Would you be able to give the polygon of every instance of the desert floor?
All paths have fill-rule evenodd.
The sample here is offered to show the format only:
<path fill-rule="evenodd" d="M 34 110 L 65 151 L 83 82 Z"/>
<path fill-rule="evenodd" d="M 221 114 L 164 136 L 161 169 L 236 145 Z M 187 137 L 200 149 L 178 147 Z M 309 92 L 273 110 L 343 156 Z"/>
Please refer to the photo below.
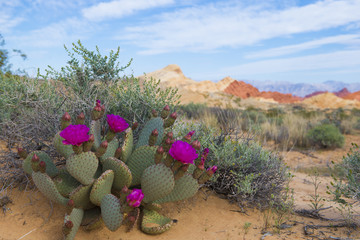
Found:
<path fill-rule="evenodd" d="M 203 239 L 239 239 L 256 240 L 263 239 L 267 240 L 275 239 L 360 239 L 360 231 L 347 229 L 343 227 L 333 228 L 322 228 L 315 230 L 309 229 L 310 236 L 304 234 L 304 225 L 335 225 L 341 223 L 336 221 L 324 221 L 316 219 L 303 217 L 295 214 L 291 215 L 289 219 L 285 219 L 285 228 L 276 233 L 270 229 L 264 231 L 266 213 L 255 209 L 246 209 L 244 214 L 236 204 L 231 204 L 226 200 L 206 189 L 201 189 L 196 196 L 189 200 L 178 203 L 165 204 L 163 211 L 167 216 L 179 220 L 174 227 L 167 232 L 157 236 L 144 235 L 137 227 L 130 232 L 125 232 L 125 228 L 121 227 L 117 232 L 112 232 L 105 228 L 89 232 L 79 229 L 75 239 L 101 240 L 106 239 L 126 240 L 145 239 L 176 239 L 180 240 Z M 62 226 L 65 207 L 54 205 L 36 190 L 21 191 L 15 189 L 7 192 L 13 202 L 6 205 L 7 210 L 5 214 L 1 213 L 0 222 L 0 240 L 35 240 L 62 239 Z M 341 149 L 326 151 L 308 151 L 304 152 L 292 151 L 279 153 L 295 175 L 289 187 L 294 188 L 295 209 L 311 209 L 310 204 L 311 197 L 314 193 L 314 187 L 309 176 L 303 170 L 314 166 L 325 167 L 333 161 L 339 162 L 349 149 L 352 142 L 360 143 L 360 136 L 346 136 L 346 145 Z M 334 206 L 329 209 L 321 212 L 325 217 L 333 219 L 340 219 L 344 217 L 330 200 L 326 192 L 326 186 L 331 182 L 331 177 L 321 176 L 320 181 L 319 194 L 326 200 L 323 207 Z M 252 223 L 246 232 L 244 227 L 246 223 Z M 356 205 L 355 210 L 360 214 L 360 207 Z"/>

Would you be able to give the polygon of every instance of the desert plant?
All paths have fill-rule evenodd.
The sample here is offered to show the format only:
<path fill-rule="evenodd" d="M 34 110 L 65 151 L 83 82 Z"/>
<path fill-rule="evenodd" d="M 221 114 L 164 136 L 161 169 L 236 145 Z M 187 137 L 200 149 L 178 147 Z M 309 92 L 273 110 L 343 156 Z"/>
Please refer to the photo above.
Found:
<path fill-rule="evenodd" d="M 111 89 L 112 100 L 109 104 L 109 111 L 122 116 L 129 121 L 133 121 L 135 118 L 139 123 L 141 128 L 144 123 L 151 115 L 152 110 L 160 111 L 163 105 L 168 105 L 172 108 L 177 108 L 179 101 L 180 95 L 177 94 L 177 89 L 171 88 L 167 88 L 163 89 L 160 84 L 160 80 L 144 78 L 141 82 L 139 79 L 132 77 L 123 77 L 122 81 Z"/>
<path fill-rule="evenodd" d="M 206 149 L 200 154 L 201 146 L 198 140 L 192 141 L 193 131 L 189 132 L 180 140 L 176 140 L 169 129 L 174 123 L 177 117 L 176 112 L 170 114 L 170 106 L 165 106 L 158 117 L 157 111 L 152 111 L 153 117 L 147 122 L 139 135 L 139 139 L 135 142 L 133 136 L 133 132 L 139 124 L 135 123 L 130 127 L 124 119 L 117 115 L 107 115 L 107 121 L 109 128 L 106 135 L 102 136 L 101 131 L 101 119 L 105 112 L 105 108 L 98 99 L 91 113 L 90 129 L 85 124 L 85 115 L 81 112 L 72 125 L 70 115 L 66 112 L 61 119 L 61 130 L 55 135 L 53 143 L 58 152 L 67 160 L 64 168 L 58 169 L 51 158 L 45 152 L 35 151 L 28 154 L 24 149 L 18 149 L 19 154 L 24 160 L 22 165 L 25 172 L 31 176 L 36 186 L 46 197 L 59 204 L 66 206 L 67 213 L 64 220 L 63 231 L 65 239 L 74 239 L 78 229 L 82 224 L 89 230 L 101 226 L 101 220 L 110 231 L 115 231 L 123 224 L 127 224 L 129 230 L 135 225 L 140 215 L 140 205 L 142 205 L 143 213 L 141 227 L 142 231 L 149 234 L 158 234 L 169 230 L 175 221 L 158 213 L 159 204 L 167 202 L 182 200 L 194 196 L 200 185 L 209 180 L 218 168 L 214 166 L 206 170 L 204 164 L 208 153 Z M 123 138 L 120 142 L 118 138 L 119 134 Z"/>
<path fill-rule="evenodd" d="M 360 202 L 360 149 L 357 144 L 353 143 L 352 147 L 347 155 L 343 157 L 343 161 L 340 165 L 342 169 L 345 173 L 344 175 L 347 182 L 342 181 L 342 179 L 337 177 L 333 176 L 334 181 L 332 184 L 335 188 L 335 190 L 331 192 L 334 197 L 337 201 L 345 203 L 347 201 L 341 197 L 345 196 L 348 198 L 353 198 Z"/>
<path fill-rule="evenodd" d="M 179 113 L 186 116 L 187 118 L 192 119 L 199 119 L 204 115 L 207 110 L 207 108 L 206 104 L 196 103 L 191 102 L 191 103 L 179 106 Z"/>
<path fill-rule="evenodd" d="M 311 197 L 310 204 L 311 202 L 310 207 L 316 212 L 318 212 L 320 208 L 321 208 L 325 205 L 322 202 L 326 200 L 320 196 L 318 192 L 319 187 L 321 183 L 320 179 L 319 178 L 319 172 L 315 171 L 314 174 L 315 175 L 310 176 L 311 179 L 311 183 L 314 187 L 314 194 L 309 196 Z"/>
<path fill-rule="evenodd" d="M 316 126 L 308 131 L 307 136 L 310 142 L 315 145 L 321 148 L 333 148 L 342 147 L 344 143 L 344 136 L 342 135 L 337 127 L 331 124 L 323 124 Z"/>
<path fill-rule="evenodd" d="M 194 136 L 201 141 L 203 146 L 210 149 L 207 163 L 212 165 L 214 164 L 218 166 L 218 170 L 213 179 L 206 184 L 216 192 L 224 195 L 228 198 L 235 201 L 239 204 L 243 204 L 256 205 L 260 202 L 264 207 L 268 205 L 272 194 L 278 197 L 289 179 L 288 170 L 279 157 L 275 154 L 263 149 L 260 145 L 251 140 L 254 138 L 250 135 L 228 134 L 218 129 L 211 128 L 200 122 L 181 122 L 173 128 L 175 136 L 184 134 L 191 129 L 195 130 Z M 281 200 L 277 198 L 276 201 Z"/>

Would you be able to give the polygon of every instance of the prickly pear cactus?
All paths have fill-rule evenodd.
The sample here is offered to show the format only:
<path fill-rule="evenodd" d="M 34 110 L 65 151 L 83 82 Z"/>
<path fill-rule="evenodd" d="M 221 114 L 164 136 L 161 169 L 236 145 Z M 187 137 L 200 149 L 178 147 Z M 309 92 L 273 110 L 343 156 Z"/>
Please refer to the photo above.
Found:
<path fill-rule="evenodd" d="M 81 113 L 73 124 L 70 115 L 66 112 L 62 117 L 60 123 L 61 130 L 54 136 L 53 144 L 61 156 L 66 159 L 66 163 L 59 170 L 51 159 L 45 152 L 35 151 L 28 154 L 24 149 L 18 148 L 19 156 L 24 159 L 23 164 L 24 171 L 31 175 L 36 186 L 48 199 L 67 207 L 63 227 L 64 239 L 70 240 L 74 239 L 77 231 L 82 225 L 87 232 L 105 225 L 110 231 L 116 231 L 123 223 L 130 231 L 141 220 L 141 230 L 148 234 L 159 234 L 170 229 L 175 221 L 158 213 L 161 203 L 183 200 L 194 196 L 202 184 L 209 180 L 216 170 L 216 166 L 205 170 L 204 163 L 208 154 L 208 149 L 204 149 L 200 154 L 201 146 L 199 141 L 191 139 L 194 132 L 190 132 L 180 140 L 176 140 L 169 129 L 174 123 L 177 117 L 176 113 L 170 114 L 170 109 L 167 105 L 159 115 L 156 111 L 152 111 L 153 117 L 141 129 L 138 140 L 134 142 L 134 132 L 139 124 L 135 123 L 131 126 L 120 116 L 109 114 L 106 118 L 108 126 L 108 131 L 105 136 L 101 136 L 101 129 L 106 129 L 101 123 L 105 113 L 105 108 L 98 99 L 91 115 L 90 127 L 85 126 L 85 115 Z"/>

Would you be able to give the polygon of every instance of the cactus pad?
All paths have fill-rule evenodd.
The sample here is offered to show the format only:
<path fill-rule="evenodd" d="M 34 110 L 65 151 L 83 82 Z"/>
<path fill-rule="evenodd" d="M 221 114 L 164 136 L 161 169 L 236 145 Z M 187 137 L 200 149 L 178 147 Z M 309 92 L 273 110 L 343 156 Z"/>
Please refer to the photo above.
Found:
<path fill-rule="evenodd" d="M 139 185 L 141 181 L 141 177 L 145 169 L 150 166 L 154 164 L 155 154 L 157 148 L 153 146 L 154 147 L 148 146 L 143 146 L 138 148 L 137 148 L 132 154 L 127 162 L 128 167 L 130 170 L 132 174 L 133 179 L 132 180 L 131 186 Z"/>
<path fill-rule="evenodd" d="M 60 193 L 62 195 L 65 197 L 69 197 L 69 194 L 76 188 L 80 185 L 81 185 L 78 181 L 69 174 L 65 168 L 64 168 L 60 170 L 59 169 L 59 174 L 53 179 L 56 186 L 56 187 Z"/>
<path fill-rule="evenodd" d="M 90 124 L 90 127 L 89 134 L 93 134 L 94 135 L 94 139 L 93 150 L 96 150 L 100 146 L 101 142 L 101 121 L 100 119 L 98 120 L 92 120 Z"/>
<path fill-rule="evenodd" d="M 145 145 L 148 145 L 149 139 L 150 136 L 153 130 L 157 129 L 158 131 L 158 135 L 157 140 L 155 145 L 160 145 L 161 143 L 164 131 L 163 123 L 164 124 L 162 117 L 157 117 L 151 119 L 146 123 L 144 127 L 141 131 L 137 144 L 136 143 L 136 148 L 138 148 Z"/>
<path fill-rule="evenodd" d="M 189 174 L 185 174 L 184 176 L 180 178 L 175 181 L 175 185 L 173 191 L 168 195 L 163 198 L 156 201 L 154 202 L 159 203 L 170 202 L 183 200 L 191 197 L 195 195 L 199 188 L 199 185 L 196 179 L 195 179 Z"/>
<path fill-rule="evenodd" d="M 70 215 L 65 216 L 65 221 L 69 221 L 68 220 L 72 221 L 73 225 L 73 226 L 69 234 L 65 236 L 65 240 L 72 240 L 74 239 L 77 232 L 79 228 L 82 221 L 83 216 L 84 214 L 84 210 L 82 209 L 78 209 L 74 208 L 71 213 Z"/>
<path fill-rule="evenodd" d="M 32 175 L 33 180 L 35 184 L 40 191 L 42 193 L 48 198 L 53 201 L 63 205 L 66 205 L 69 199 L 66 198 L 61 195 L 57 189 L 55 184 L 51 178 L 45 173 L 42 173 L 38 171 L 39 172 L 33 172 Z"/>
<path fill-rule="evenodd" d="M 173 172 L 167 167 L 163 164 L 156 164 L 158 165 L 153 165 L 145 169 L 142 176 L 141 181 L 141 185 L 144 196 L 143 201 L 146 203 L 154 201 L 162 198 L 169 194 L 173 190 L 175 183 Z"/>
<path fill-rule="evenodd" d="M 119 191 L 125 186 L 129 187 L 132 181 L 132 175 L 130 170 L 124 162 L 113 157 L 110 157 L 103 162 L 103 170 L 107 170 L 110 169 L 114 171 L 114 181 L 112 186 L 115 190 Z"/>
<path fill-rule="evenodd" d="M 70 193 L 69 198 L 73 200 L 76 208 L 89 209 L 95 206 L 90 202 L 90 194 L 92 186 L 92 184 L 88 184 L 90 185 L 81 185 L 74 190 L 74 191 Z"/>
<path fill-rule="evenodd" d="M 133 132 L 131 128 L 129 128 L 126 130 L 125 137 L 124 141 L 121 147 L 122 149 L 121 156 L 121 160 L 125 163 L 126 163 L 130 156 L 132 152 L 133 146 Z"/>
<path fill-rule="evenodd" d="M 98 160 L 96 156 L 93 152 L 84 152 L 80 154 L 74 154 L 69 157 L 66 162 L 66 168 L 69 173 L 76 179 L 81 183 L 84 185 L 88 185 L 89 184 L 93 181 L 93 177 L 95 174 L 98 168 Z"/>
<path fill-rule="evenodd" d="M 74 152 L 72 148 L 72 145 L 65 145 L 61 142 L 65 139 L 60 136 L 60 134 L 61 131 L 55 135 L 53 140 L 53 144 L 55 148 L 63 157 L 68 158 L 71 154 L 75 153 Z"/>
<path fill-rule="evenodd" d="M 103 161 L 109 157 L 114 157 L 116 150 L 119 146 L 119 140 L 115 138 L 112 141 L 108 142 L 108 146 L 105 153 L 99 158 L 101 163 L 103 163 Z"/>
<path fill-rule="evenodd" d="M 146 233 L 149 234 L 153 234 L 153 235 L 162 233 L 170 229 L 171 227 L 176 221 L 161 215 L 155 211 L 149 210 L 144 209 L 144 214 L 143 219 L 141 225 L 141 230 Z"/>
<path fill-rule="evenodd" d="M 23 167 L 24 171 L 30 175 L 31 175 L 33 171 L 31 165 L 31 161 L 34 154 L 36 154 L 40 159 L 40 161 L 44 161 L 46 165 L 46 173 L 51 177 L 53 177 L 57 175 L 58 174 L 58 170 L 53 162 L 46 152 L 38 151 L 34 151 L 27 155 L 26 159 L 23 162 Z"/>
<path fill-rule="evenodd" d="M 112 231 L 116 231 L 120 226 L 122 222 L 123 218 L 123 214 L 121 213 L 121 209 L 120 200 L 115 196 L 111 194 L 106 194 L 103 198 L 101 202 L 101 212 L 102 216 L 105 226 L 111 230 Z"/>
<path fill-rule="evenodd" d="M 101 201 L 104 196 L 111 193 L 111 189 L 114 179 L 114 171 L 112 170 L 107 170 L 97 179 L 96 179 L 91 190 L 90 197 L 90 201 L 94 204 L 98 206 L 100 206 L 101 205 Z"/>

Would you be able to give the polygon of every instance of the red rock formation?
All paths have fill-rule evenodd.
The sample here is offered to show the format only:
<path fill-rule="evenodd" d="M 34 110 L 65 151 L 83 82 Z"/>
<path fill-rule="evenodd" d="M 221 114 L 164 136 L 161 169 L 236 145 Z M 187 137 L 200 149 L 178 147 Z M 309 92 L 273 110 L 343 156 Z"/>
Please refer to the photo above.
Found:
<path fill-rule="evenodd" d="M 224 89 L 224 92 L 227 93 L 237 96 L 244 99 L 246 98 L 253 97 L 258 97 L 260 94 L 259 90 L 250 84 L 248 84 L 242 81 L 233 81 L 232 83 L 228 85 L 228 87 Z"/>
<path fill-rule="evenodd" d="M 343 88 L 343 89 L 337 92 L 332 92 L 337 96 L 343 98 L 352 93 L 350 92 L 349 92 L 347 88 Z"/>
<path fill-rule="evenodd" d="M 347 95 L 344 97 L 342 98 L 352 100 L 356 100 L 360 101 L 360 91 L 356 91 L 358 92 L 351 93 Z"/>
<path fill-rule="evenodd" d="M 248 84 L 242 81 L 233 81 L 224 91 L 224 92 L 237 96 L 244 99 L 246 98 L 253 97 L 260 97 L 269 99 L 273 99 L 278 102 L 281 103 L 293 103 L 302 100 L 302 98 L 295 96 L 291 94 L 284 94 L 277 92 L 265 91 L 261 92 L 256 88 L 250 84 Z"/>
<path fill-rule="evenodd" d="M 263 92 L 260 93 L 260 97 L 267 98 L 271 98 L 280 103 L 292 103 L 301 101 L 303 99 L 300 97 L 294 96 L 291 94 L 286 94 L 280 93 L 275 91 L 275 92 L 268 91 L 268 92 L 263 91 Z"/>

